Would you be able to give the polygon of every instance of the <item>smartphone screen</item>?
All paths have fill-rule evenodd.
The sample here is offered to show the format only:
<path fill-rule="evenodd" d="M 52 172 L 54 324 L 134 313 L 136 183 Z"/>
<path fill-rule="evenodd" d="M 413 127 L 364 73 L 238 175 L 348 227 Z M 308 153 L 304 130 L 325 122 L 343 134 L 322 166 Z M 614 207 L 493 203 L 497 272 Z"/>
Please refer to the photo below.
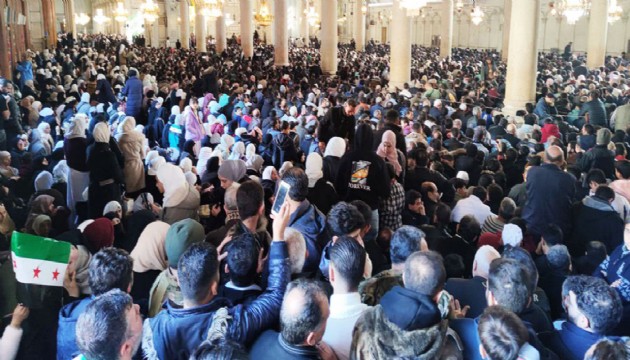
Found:
<path fill-rule="evenodd" d="M 280 210 L 286 199 L 286 197 L 290 189 L 290 185 L 283 181 L 280 184 L 277 192 L 275 198 L 272 208 L 272 212 L 275 213 L 279 213 Z"/>

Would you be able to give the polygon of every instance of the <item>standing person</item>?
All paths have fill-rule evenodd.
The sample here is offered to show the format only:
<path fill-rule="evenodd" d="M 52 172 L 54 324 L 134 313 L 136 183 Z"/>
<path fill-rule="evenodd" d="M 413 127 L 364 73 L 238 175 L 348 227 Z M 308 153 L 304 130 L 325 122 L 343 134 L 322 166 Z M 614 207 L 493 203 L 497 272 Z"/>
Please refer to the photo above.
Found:
<path fill-rule="evenodd" d="M 594 126 L 607 127 L 608 118 L 606 109 L 601 99 L 601 94 L 599 90 L 595 89 L 590 92 L 589 97 L 589 101 L 583 104 L 580 111 L 579 115 L 580 117 L 585 116 L 586 122 Z"/>
<path fill-rule="evenodd" d="M 320 144 L 320 148 L 324 148 L 325 146 L 331 138 L 337 136 L 348 140 L 351 144 L 354 137 L 355 119 L 356 100 L 352 99 L 348 99 L 343 106 L 334 107 L 329 110 L 319 124 L 317 131 L 319 142 L 325 144 Z"/>
<path fill-rule="evenodd" d="M 90 177 L 90 182 L 88 196 L 88 214 L 89 218 L 93 219 L 100 216 L 106 204 L 111 201 L 121 201 L 121 188 L 125 180 L 123 172 L 118 163 L 116 156 L 111 149 L 109 145 L 110 137 L 110 130 L 106 123 L 101 122 L 95 126 L 93 134 L 95 142 L 89 148 L 87 161 Z"/>
<path fill-rule="evenodd" d="M 373 133 L 369 124 L 361 124 L 357 129 L 353 150 L 345 154 L 340 161 L 337 182 L 335 186 L 341 199 L 345 201 L 361 200 L 367 203 L 373 211 L 373 228 L 378 231 L 378 200 L 385 199 L 390 195 L 390 180 L 384 160 L 380 157 L 372 150 L 373 138 Z"/>
<path fill-rule="evenodd" d="M 530 168 L 527 174 L 526 184 L 527 198 L 522 214 L 522 218 L 526 221 L 528 231 L 534 235 L 540 236 L 549 223 L 554 223 L 561 227 L 564 234 L 569 234 L 571 221 L 570 216 L 572 204 L 575 198 L 575 184 L 576 180 L 573 175 L 563 171 L 564 161 L 564 153 L 559 146 L 550 146 L 545 152 L 543 165 Z"/>
<path fill-rule="evenodd" d="M 135 193 L 145 188 L 145 172 L 143 159 L 145 158 L 143 146 L 144 135 L 135 130 L 136 122 L 134 118 L 128 116 L 123 121 L 121 125 L 121 133 L 117 135 L 117 140 L 121 151 L 125 160 L 125 164 L 123 169 L 125 178 L 126 190 L 127 193 Z"/>
<path fill-rule="evenodd" d="M 72 214 L 72 222 L 77 213 L 75 207 L 77 202 L 83 201 L 83 192 L 89 185 L 90 181 L 86 157 L 87 147 L 86 131 L 87 125 L 87 116 L 79 114 L 73 118 L 67 134 L 65 138 L 63 147 L 65 156 L 69 170 L 67 190 L 67 205 Z"/>
<path fill-rule="evenodd" d="M 185 133 L 185 141 L 191 140 L 195 142 L 195 144 L 199 144 L 203 138 L 206 134 L 202 119 L 199 115 L 198 108 L 198 100 L 196 97 L 192 97 L 189 101 L 190 110 L 187 115 L 185 121 L 186 132 Z"/>
<path fill-rule="evenodd" d="M 127 98 L 126 108 L 125 113 L 128 116 L 136 118 L 140 118 L 142 110 L 143 94 L 143 86 L 142 82 L 138 77 L 138 71 L 133 68 L 128 71 L 128 78 L 122 90 L 121 89 L 121 94 Z"/>

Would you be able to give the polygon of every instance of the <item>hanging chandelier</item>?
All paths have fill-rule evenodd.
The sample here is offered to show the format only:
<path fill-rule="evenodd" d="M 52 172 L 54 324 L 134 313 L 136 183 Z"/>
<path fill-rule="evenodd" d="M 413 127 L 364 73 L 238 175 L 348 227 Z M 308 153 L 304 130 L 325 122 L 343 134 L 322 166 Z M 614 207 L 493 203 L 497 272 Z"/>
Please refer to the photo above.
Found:
<path fill-rule="evenodd" d="M 261 0 L 261 3 L 258 11 L 255 13 L 254 18 L 256 22 L 259 26 L 265 27 L 270 26 L 273 20 L 273 17 L 270 12 L 269 5 L 268 5 L 266 0 Z"/>
<path fill-rule="evenodd" d="M 620 20 L 623 15 L 623 8 L 618 4 L 617 0 L 611 0 L 610 5 L 608 11 L 608 22 L 611 24 L 619 20 Z"/>
<path fill-rule="evenodd" d="M 401 8 L 406 10 L 407 14 L 407 16 L 416 16 L 420 15 L 420 12 L 422 8 L 426 6 L 428 1 L 426 0 L 400 0 L 400 6 Z"/>
<path fill-rule="evenodd" d="M 113 12 L 114 16 L 114 19 L 118 22 L 122 23 L 127 21 L 128 12 L 125 8 L 123 3 L 122 2 L 118 2 L 116 7 Z"/>
<path fill-rule="evenodd" d="M 478 6 L 476 6 L 472 9 L 471 14 L 471 20 L 473 24 L 477 26 L 482 22 L 485 15 L 481 8 Z"/>
<path fill-rule="evenodd" d="M 319 16 L 315 9 L 315 7 L 311 0 L 309 2 L 308 7 L 304 12 L 306 19 L 310 26 L 315 26 L 319 20 Z"/>
<path fill-rule="evenodd" d="M 201 9 L 203 16 L 213 18 L 217 18 L 223 15 L 222 7 L 223 0 L 203 0 L 202 4 Z"/>
<path fill-rule="evenodd" d="M 110 19 L 106 16 L 104 15 L 103 10 L 104 9 L 96 9 L 96 15 L 94 15 L 93 19 L 98 25 L 103 24 L 109 21 Z"/>
<path fill-rule="evenodd" d="M 79 14 L 75 14 L 75 20 L 77 24 L 83 26 L 87 25 L 90 21 L 90 16 L 89 16 L 85 13 L 77 13 Z"/>
<path fill-rule="evenodd" d="M 146 0 L 146 2 L 141 6 L 143 17 L 146 22 L 150 24 L 155 22 L 159 17 L 159 6 L 151 0 Z"/>
<path fill-rule="evenodd" d="M 559 10 L 566 19 L 568 24 L 572 25 L 576 24 L 579 19 L 586 15 L 590 8 L 590 2 L 587 0 L 561 0 L 558 6 Z"/>

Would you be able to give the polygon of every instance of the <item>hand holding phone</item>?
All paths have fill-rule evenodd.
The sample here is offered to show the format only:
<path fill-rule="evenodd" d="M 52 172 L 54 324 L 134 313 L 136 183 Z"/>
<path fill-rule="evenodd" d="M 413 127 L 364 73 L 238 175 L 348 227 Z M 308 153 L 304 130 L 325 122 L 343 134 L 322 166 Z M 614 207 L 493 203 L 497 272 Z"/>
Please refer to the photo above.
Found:
<path fill-rule="evenodd" d="M 279 213 L 282 206 L 286 200 L 286 198 L 290 189 L 290 185 L 287 183 L 283 181 L 281 181 L 277 190 L 271 212 L 275 215 L 274 216 L 278 214 Z"/>

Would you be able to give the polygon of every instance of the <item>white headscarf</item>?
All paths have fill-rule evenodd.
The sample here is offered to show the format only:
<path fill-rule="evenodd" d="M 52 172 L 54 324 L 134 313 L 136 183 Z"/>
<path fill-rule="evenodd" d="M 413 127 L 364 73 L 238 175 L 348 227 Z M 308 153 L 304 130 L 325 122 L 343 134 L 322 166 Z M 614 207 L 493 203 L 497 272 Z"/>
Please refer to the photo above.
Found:
<path fill-rule="evenodd" d="M 187 158 L 184 158 L 180 161 L 179 166 L 182 170 L 184 173 L 192 171 L 193 166 L 192 161 L 191 159 L 186 157 Z"/>
<path fill-rule="evenodd" d="M 322 157 L 318 154 L 313 152 L 309 154 L 306 160 L 306 168 L 305 172 L 308 178 L 309 182 L 308 188 L 314 187 L 317 181 L 323 177 L 323 161 Z"/>
<path fill-rule="evenodd" d="M 277 174 L 277 170 L 272 166 L 267 166 L 264 170 L 262 176 L 262 180 L 272 180 L 272 175 L 275 171 Z"/>
<path fill-rule="evenodd" d="M 67 164 L 66 160 L 62 160 L 54 167 L 53 171 L 53 175 L 55 179 L 55 182 L 60 183 L 66 183 L 67 181 L 67 175 L 69 168 Z"/>
<path fill-rule="evenodd" d="M 122 135 L 125 134 L 130 134 L 134 131 L 136 126 L 136 122 L 134 117 L 127 116 L 118 126 L 116 139 L 119 140 Z"/>
<path fill-rule="evenodd" d="M 191 171 L 187 171 L 185 174 L 185 178 L 188 183 L 190 186 L 194 186 L 196 184 L 197 180 L 197 176 L 193 173 Z"/>
<path fill-rule="evenodd" d="M 196 166 L 198 174 L 202 174 L 205 172 L 206 164 L 208 160 L 212 155 L 212 148 L 208 147 L 202 147 L 199 152 L 197 166 Z"/>
<path fill-rule="evenodd" d="M 154 221 L 146 226 L 140 235 L 137 243 L 130 255 L 133 259 L 133 272 L 142 273 L 152 270 L 165 270 L 168 265 L 165 248 L 165 243 L 166 235 L 171 225 L 161 221 Z"/>
<path fill-rule="evenodd" d="M 65 137 L 69 139 L 81 137 L 86 137 L 85 133 L 87 126 L 87 117 L 83 114 L 76 114 L 72 119 L 68 130 L 68 134 Z"/>
<path fill-rule="evenodd" d="M 180 109 L 178 105 L 176 105 L 171 107 L 171 115 L 180 115 L 181 113 Z"/>
<path fill-rule="evenodd" d="M 243 158 L 245 154 L 245 146 L 243 142 L 238 142 L 236 143 L 235 143 L 232 149 L 231 155 L 229 156 L 228 160 L 238 160 Z"/>
<path fill-rule="evenodd" d="M 160 156 L 158 151 L 154 150 L 150 150 L 146 155 L 145 160 L 145 165 L 150 166 L 152 160 L 153 160 Z"/>
<path fill-rule="evenodd" d="M 106 123 L 102 122 L 100 122 L 94 127 L 93 134 L 95 142 L 105 143 L 109 143 L 109 140 L 111 135 L 109 127 Z"/>
<path fill-rule="evenodd" d="M 247 168 L 255 170 L 259 174 L 264 163 L 264 159 L 260 155 L 256 154 L 256 146 L 251 143 L 247 145 L 246 150 L 245 159 L 246 157 L 246 164 Z"/>
<path fill-rule="evenodd" d="M 180 168 L 170 163 L 166 163 L 159 167 L 157 174 L 158 180 L 163 184 L 164 190 L 164 194 L 163 207 L 172 207 L 178 205 L 185 199 L 188 194 L 188 184 L 186 181 L 184 173 Z"/>
<path fill-rule="evenodd" d="M 329 156 L 335 156 L 340 158 L 341 157 L 345 154 L 346 149 L 346 145 L 345 140 L 339 137 L 334 137 L 329 140 L 329 141 L 326 147 L 324 157 Z"/>
<path fill-rule="evenodd" d="M 149 176 L 156 176 L 159 169 L 162 165 L 166 163 L 165 157 L 159 156 L 158 157 L 153 159 L 150 163 L 147 171 Z"/>

